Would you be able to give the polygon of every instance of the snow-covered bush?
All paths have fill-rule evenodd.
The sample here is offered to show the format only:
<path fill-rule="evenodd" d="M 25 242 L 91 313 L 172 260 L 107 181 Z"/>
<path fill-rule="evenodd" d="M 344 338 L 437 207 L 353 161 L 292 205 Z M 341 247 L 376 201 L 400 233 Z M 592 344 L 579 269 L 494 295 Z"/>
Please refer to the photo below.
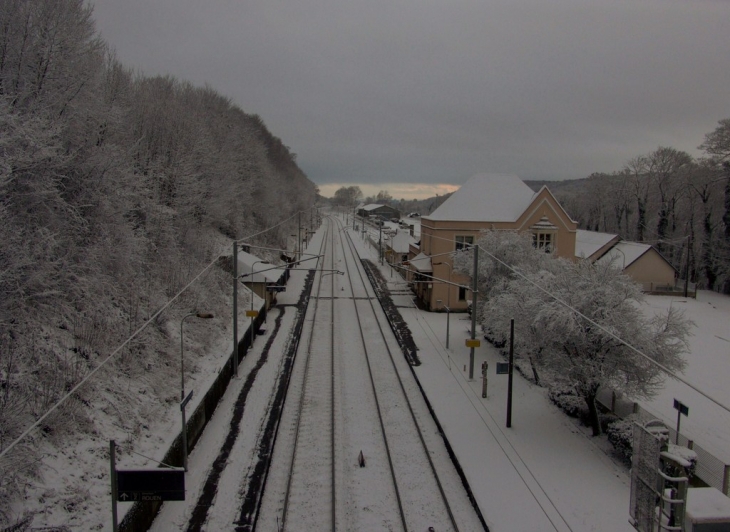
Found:
<path fill-rule="evenodd" d="M 631 464 L 633 445 L 633 431 L 634 419 L 632 415 L 625 419 L 620 419 L 608 424 L 605 430 L 608 440 L 612 445 L 618 454 L 627 465 Z"/>
<path fill-rule="evenodd" d="M 588 409 L 585 400 L 577 394 L 574 389 L 564 386 L 556 386 L 550 388 L 548 395 L 549 399 L 564 412 L 571 417 L 577 418 L 585 422 L 588 418 Z"/>

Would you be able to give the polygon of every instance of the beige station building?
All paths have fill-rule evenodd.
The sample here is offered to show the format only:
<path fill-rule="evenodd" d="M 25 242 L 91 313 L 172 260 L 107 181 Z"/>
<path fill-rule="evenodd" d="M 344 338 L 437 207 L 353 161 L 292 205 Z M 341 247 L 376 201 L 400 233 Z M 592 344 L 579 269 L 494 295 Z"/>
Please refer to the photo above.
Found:
<path fill-rule="evenodd" d="M 421 217 L 420 243 L 410 245 L 407 276 L 413 285 L 419 304 L 429 310 L 439 311 L 447 306 L 453 311 L 462 311 L 467 309 L 471 294 L 467 287 L 471 285 L 470 277 L 452 272 L 452 254 L 476 242 L 482 230 L 508 230 L 531 233 L 535 247 L 557 256 L 573 260 L 613 260 L 648 291 L 654 287 L 675 285 L 676 270 L 649 244 L 623 242 L 615 235 L 578 230 L 577 224 L 564 209 L 546 186 L 535 192 L 518 177 L 511 174 L 478 174 L 471 178 L 430 215 Z"/>

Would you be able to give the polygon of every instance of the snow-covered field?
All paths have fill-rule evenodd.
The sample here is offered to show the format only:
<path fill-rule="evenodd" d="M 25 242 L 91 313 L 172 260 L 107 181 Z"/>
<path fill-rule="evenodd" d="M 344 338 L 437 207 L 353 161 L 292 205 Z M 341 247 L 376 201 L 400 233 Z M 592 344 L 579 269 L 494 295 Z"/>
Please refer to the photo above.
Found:
<path fill-rule="evenodd" d="M 687 367 L 682 377 L 687 381 L 724 405 L 730 407 L 730 297 L 712 292 L 698 290 L 697 299 L 676 297 L 647 296 L 646 307 L 647 313 L 666 310 L 670 305 L 684 309 L 687 316 L 694 321 L 693 336 L 689 338 L 690 352 L 686 357 Z M 676 424 L 677 411 L 673 407 L 673 400 L 677 399 L 689 407 L 689 416 L 682 417 L 680 431 L 726 464 L 730 464 L 730 413 L 695 391 L 685 384 L 673 379 L 667 379 L 664 389 L 650 401 L 640 402 L 643 407 L 673 428 Z"/>

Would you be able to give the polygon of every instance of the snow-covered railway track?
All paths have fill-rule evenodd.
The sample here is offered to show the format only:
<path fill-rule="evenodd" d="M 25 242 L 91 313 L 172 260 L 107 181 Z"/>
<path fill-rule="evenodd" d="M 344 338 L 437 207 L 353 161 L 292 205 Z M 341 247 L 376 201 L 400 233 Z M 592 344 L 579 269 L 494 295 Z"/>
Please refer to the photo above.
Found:
<path fill-rule="evenodd" d="M 444 443 L 369 281 L 351 240 L 336 217 L 327 217 L 326 222 L 326 249 L 315 278 L 278 435 L 256 526 L 260 530 L 294 531 L 377 530 L 428 531 L 484 530 L 469 504 L 462 484 L 449 459 Z M 457 499 L 458 512 L 453 512 L 450 500 Z"/>
<path fill-rule="evenodd" d="M 363 380 L 368 380 L 372 405 L 367 416 L 370 434 L 376 436 L 370 440 L 371 452 L 364 455 L 366 468 L 380 469 L 380 492 L 385 495 L 380 513 L 381 522 L 377 528 L 396 530 L 460 530 L 458 526 L 423 434 L 424 429 L 411 403 L 411 397 L 417 397 L 418 392 L 412 380 L 402 378 L 409 370 L 388 327 L 383 325 L 384 318 L 348 233 L 338 232 L 347 266 L 346 273 L 353 297 L 352 302 L 357 325 L 352 335 L 359 337 L 360 370 Z M 364 418 L 358 425 L 363 433 Z M 365 494 L 365 500 L 369 500 L 373 494 Z M 359 522 L 357 529 L 366 529 Z M 363 293 L 368 297 L 356 297 Z"/>
<path fill-rule="evenodd" d="M 335 366 L 332 336 L 334 319 L 332 294 L 334 285 L 332 272 L 320 268 L 314 297 L 304 360 L 303 379 L 300 390 L 287 476 L 286 488 L 281 513 L 281 530 L 305 528 L 309 530 L 334 530 L 336 525 L 335 436 L 335 413 L 334 392 Z M 328 221 L 321 253 L 325 255 L 326 266 L 328 245 L 332 240 L 332 223 Z M 329 331 L 329 334 L 318 334 L 314 331 Z M 318 452 L 312 453 L 315 448 Z"/>

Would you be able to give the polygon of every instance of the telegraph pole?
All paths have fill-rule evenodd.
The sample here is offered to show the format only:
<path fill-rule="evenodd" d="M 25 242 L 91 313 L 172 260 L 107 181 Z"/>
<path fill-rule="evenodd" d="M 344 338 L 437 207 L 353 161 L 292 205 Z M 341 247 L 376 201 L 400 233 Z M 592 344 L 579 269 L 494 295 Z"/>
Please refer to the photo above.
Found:
<path fill-rule="evenodd" d="M 238 261 L 237 260 L 237 251 L 238 243 L 234 239 L 233 246 L 233 373 L 234 377 L 237 377 L 238 356 L 238 345 L 237 326 L 238 312 L 237 303 L 238 299 L 237 294 L 238 277 L 237 270 Z"/>
<path fill-rule="evenodd" d="M 382 266 L 383 263 L 382 242 L 382 226 L 383 222 L 384 221 L 380 220 L 379 231 L 379 240 L 378 244 L 379 254 L 379 261 Z"/>
<path fill-rule="evenodd" d="M 478 283 L 478 247 L 475 243 L 472 247 L 474 251 L 473 281 L 472 296 L 472 313 L 471 333 L 472 347 L 470 347 L 469 374 L 469 380 L 473 379 L 474 373 L 475 348 L 474 343 L 476 332 L 476 323 Z"/>
<path fill-rule="evenodd" d="M 514 347 L 514 319 L 511 319 L 510 324 L 510 338 L 509 361 L 508 384 L 507 411 L 506 427 L 511 429 L 512 419 L 512 406 L 513 384 Z"/>

